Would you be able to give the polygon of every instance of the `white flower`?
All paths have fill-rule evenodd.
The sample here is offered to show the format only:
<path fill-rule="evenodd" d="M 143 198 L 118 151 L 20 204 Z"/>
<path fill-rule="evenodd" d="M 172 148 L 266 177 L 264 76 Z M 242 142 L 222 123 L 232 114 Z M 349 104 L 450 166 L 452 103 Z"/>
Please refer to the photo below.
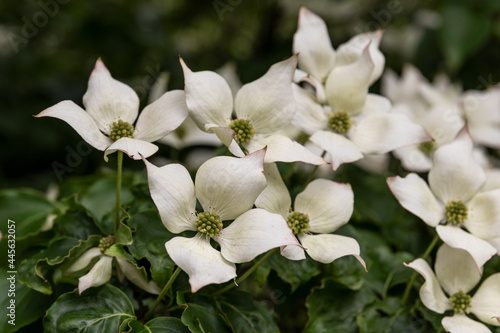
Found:
<path fill-rule="evenodd" d="M 160 294 L 161 290 L 154 281 L 147 281 L 143 272 L 139 269 L 124 259 L 106 255 L 106 251 L 114 244 L 114 237 L 109 236 L 101 239 L 99 247 L 91 248 L 85 252 L 70 266 L 64 272 L 69 274 L 83 270 L 89 267 L 94 260 L 98 259 L 88 273 L 80 277 L 78 288 L 80 294 L 88 288 L 101 286 L 109 281 L 111 277 L 113 260 L 114 259 L 120 272 L 130 281 L 142 289 L 153 294 Z"/>
<path fill-rule="evenodd" d="M 461 109 L 466 120 L 472 137 L 475 143 L 492 148 L 500 149 L 500 112 L 498 111 L 500 107 L 500 86 L 496 86 L 483 91 L 472 90 L 465 92 L 461 98 L 460 105 Z"/>
<path fill-rule="evenodd" d="M 180 90 L 171 91 L 166 93 L 152 104 L 148 105 L 138 117 L 139 99 L 134 90 L 127 85 L 112 78 L 110 72 L 99 58 L 89 79 L 87 91 L 83 98 L 84 110 L 72 101 L 63 101 L 39 113 L 36 117 L 52 117 L 61 119 L 70 125 L 85 141 L 98 150 L 105 151 L 105 157 L 107 161 L 107 155 L 119 149 L 135 159 L 141 159 L 140 155 L 147 157 L 155 153 L 159 149 L 152 142 L 160 139 L 180 125 L 187 115 L 184 92 Z M 137 118 L 137 122 L 133 125 Z"/>
<path fill-rule="evenodd" d="M 393 153 L 401 162 L 405 169 L 416 172 L 428 172 L 432 166 L 432 156 L 436 149 L 442 145 L 452 142 L 465 124 L 458 105 L 454 104 L 437 106 L 421 112 L 414 112 L 405 105 L 400 105 L 394 108 L 394 112 L 405 114 L 416 123 L 420 124 L 430 136 L 430 140 L 421 143 L 404 146 L 396 149 Z"/>
<path fill-rule="evenodd" d="M 353 212 L 353 193 L 349 184 L 343 184 L 324 179 L 313 180 L 304 190 L 296 196 L 293 211 L 290 212 L 291 198 L 277 168 L 276 164 L 266 164 L 264 168 L 268 182 L 267 187 L 256 200 L 256 206 L 283 216 L 294 233 L 299 239 L 302 247 L 294 246 L 287 246 L 282 253 L 285 257 L 294 260 L 305 259 L 304 249 L 313 259 L 322 263 L 329 263 L 343 256 L 354 255 L 366 269 L 363 259 L 359 256 L 360 252 L 359 244 L 352 238 L 339 235 L 329 234 L 348 222 Z"/>
<path fill-rule="evenodd" d="M 402 72 L 400 78 L 392 69 L 386 69 L 382 77 L 381 84 L 381 89 L 382 95 L 387 96 L 394 106 L 404 105 L 411 110 L 411 112 L 417 115 L 429 109 L 430 107 L 429 103 L 424 99 L 418 88 L 426 79 L 418 69 L 412 65 L 406 64 L 402 67 Z"/>
<path fill-rule="evenodd" d="M 428 172 L 432 165 L 432 154 L 439 146 L 453 141 L 465 123 L 460 107 L 456 102 L 460 91 L 459 87 L 452 86 L 446 76 L 438 76 L 432 84 L 428 82 L 416 68 L 408 64 L 403 67 L 401 78 L 398 79 L 395 73 L 389 70 L 384 75 L 382 82 L 382 92 L 394 103 L 393 112 L 405 115 L 414 122 L 421 125 L 429 135 L 429 140 L 418 144 L 412 144 L 397 148 L 392 152 L 400 160 L 405 169 L 416 172 Z"/>
<path fill-rule="evenodd" d="M 239 143 L 251 153 L 267 146 L 267 152 L 265 156 L 265 163 L 278 161 L 287 162 L 301 161 L 313 164 L 325 164 L 324 160 L 308 151 L 305 147 L 286 137 L 275 133 L 290 124 L 295 114 L 296 110 L 292 89 L 292 78 L 297 62 L 297 56 L 293 56 L 286 60 L 275 64 L 260 78 L 241 87 L 234 100 L 234 107 L 237 119 L 231 120 L 233 109 L 233 97 L 228 83 L 217 73 L 210 71 L 192 72 L 181 58 L 185 81 L 186 102 L 191 117 L 201 130 L 215 133 L 234 155 L 241 157 L 245 155 L 237 143 Z"/>
<path fill-rule="evenodd" d="M 481 191 L 485 180 L 485 173 L 479 164 L 474 160 L 472 153 L 473 144 L 467 133 L 463 132 L 456 140 L 437 149 L 433 158 L 433 165 L 428 176 L 429 185 L 417 175 L 412 173 L 404 178 L 398 177 L 388 178 L 387 182 L 392 192 L 403 207 L 420 218 L 430 226 L 435 227 L 440 238 L 450 246 L 468 251 L 474 259 L 479 269 L 498 251 L 486 240 L 500 237 L 500 190 Z"/>
<path fill-rule="evenodd" d="M 414 123 L 404 115 L 390 112 L 391 104 L 387 98 L 368 93 L 369 86 L 380 77 L 385 63 L 385 58 L 378 48 L 382 35 L 381 31 L 357 35 L 334 51 L 331 45 L 326 25 L 320 17 L 302 7 L 299 16 L 298 28 L 294 38 L 294 52 L 299 52 L 299 67 L 308 73 L 298 71 L 295 77 L 295 82 L 303 82 L 313 87 L 313 93 L 297 85 L 293 86 L 297 107 L 297 115 L 292 123 L 305 133 L 311 135 L 310 140 L 331 155 L 332 167 L 334 171 L 342 164 L 356 161 L 362 158 L 364 154 L 384 154 L 400 146 L 426 141 L 429 137 L 422 127 Z"/>
<path fill-rule="evenodd" d="M 446 75 L 444 73 L 436 75 L 432 84 L 426 81 L 420 83 L 420 84 L 417 88 L 422 97 L 428 102 L 431 107 L 442 105 L 446 106 L 457 102 L 462 92 L 462 86 L 458 83 L 451 83 L 450 78 Z"/>
<path fill-rule="evenodd" d="M 491 325 L 500 326 L 498 315 L 500 311 L 500 273 L 493 274 L 486 279 L 477 290 L 472 297 L 468 294 L 477 284 L 481 278 L 481 272 L 476 268 L 476 264 L 470 255 L 465 251 L 443 244 L 437 251 L 435 266 L 435 274 L 425 260 L 417 259 L 410 263 L 405 265 L 414 269 L 424 277 L 425 281 L 420 290 L 420 297 L 424 305 L 431 310 L 441 314 L 448 310 L 454 310 L 454 316 L 442 318 L 442 324 L 446 331 L 453 333 L 464 332 L 491 332 L 485 325 L 469 318 L 466 314 L 471 313 L 483 322 Z"/>
<path fill-rule="evenodd" d="M 208 284 L 225 282 L 236 277 L 236 264 L 250 261 L 260 254 L 276 247 L 299 244 L 284 220 L 280 215 L 270 213 L 262 209 L 251 209 L 257 197 L 267 185 L 263 170 L 263 165 L 265 150 L 261 150 L 241 158 L 223 156 L 212 158 L 199 167 L 194 184 L 187 170 L 179 164 L 172 164 L 159 168 L 146 161 L 150 191 L 165 227 L 174 234 L 190 230 L 198 233 L 192 238 L 176 237 L 166 243 L 166 249 L 173 261 L 189 275 L 189 280 L 193 293 Z M 212 237 L 220 246 L 220 251 L 213 248 L 209 241 Z M 203 212 L 196 213 L 196 199 L 203 208 Z M 223 221 L 234 220 L 229 226 L 223 228 Z"/>
<path fill-rule="evenodd" d="M 217 138 L 210 134 L 200 130 L 188 115 L 183 122 L 175 130 L 157 141 L 161 143 L 175 148 L 179 150 L 188 147 L 200 145 L 211 146 L 216 146 L 220 145 L 220 141 Z M 149 104 L 151 104 L 161 97 L 167 90 L 169 75 L 167 72 L 162 72 L 157 79 L 151 88 L 148 100 Z"/>

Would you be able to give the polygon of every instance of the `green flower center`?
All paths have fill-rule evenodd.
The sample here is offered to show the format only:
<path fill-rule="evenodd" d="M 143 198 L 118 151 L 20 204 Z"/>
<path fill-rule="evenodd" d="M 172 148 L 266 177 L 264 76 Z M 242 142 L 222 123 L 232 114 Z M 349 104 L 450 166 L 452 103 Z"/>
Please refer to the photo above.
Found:
<path fill-rule="evenodd" d="M 183 126 L 179 126 L 178 128 L 174 130 L 174 132 L 177 136 L 178 138 L 182 140 L 186 135 L 186 132 Z"/>
<path fill-rule="evenodd" d="M 461 200 L 457 200 L 459 201 L 448 201 L 446 205 L 446 216 L 447 222 L 448 222 L 454 225 L 460 225 L 464 223 L 468 216 L 468 210 L 467 208 Z"/>
<path fill-rule="evenodd" d="M 101 238 L 100 242 L 99 243 L 99 248 L 102 253 L 103 253 L 113 245 L 115 244 L 115 237 L 111 235 L 106 237 Z"/>
<path fill-rule="evenodd" d="M 130 124 L 121 120 L 117 121 L 119 122 L 115 122 L 110 125 L 110 134 L 109 136 L 111 140 L 116 141 L 119 139 L 124 137 L 133 138 L 134 127 Z"/>
<path fill-rule="evenodd" d="M 235 133 L 234 139 L 239 143 L 244 143 L 248 142 L 252 139 L 255 134 L 255 129 L 254 131 L 253 127 L 248 120 L 240 119 L 235 119 L 230 122 L 229 126 Z"/>
<path fill-rule="evenodd" d="M 471 306 L 471 296 L 467 294 L 462 291 L 459 291 L 450 297 L 449 299 L 451 302 L 455 313 L 469 313 L 469 310 L 468 310 Z"/>
<path fill-rule="evenodd" d="M 342 111 L 338 111 L 340 112 L 330 113 L 328 121 L 328 125 L 335 133 L 342 134 L 347 133 L 352 125 L 352 121 L 350 117 L 347 113 L 347 112 Z"/>
<path fill-rule="evenodd" d="M 436 149 L 436 147 L 433 141 L 429 141 L 427 142 L 421 143 L 419 146 L 419 150 L 423 153 L 428 156 L 431 156 L 434 152 Z"/>
<path fill-rule="evenodd" d="M 197 219 L 194 225 L 197 229 L 197 231 L 210 237 L 217 236 L 222 229 L 223 225 L 221 220 L 219 216 L 214 212 L 202 212 L 197 215 Z"/>
<path fill-rule="evenodd" d="M 308 231 L 310 227 L 309 224 L 309 219 L 308 215 L 300 212 L 293 211 L 288 215 L 287 222 L 288 225 L 292 230 L 295 235 L 302 233 L 304 233 Z"/>

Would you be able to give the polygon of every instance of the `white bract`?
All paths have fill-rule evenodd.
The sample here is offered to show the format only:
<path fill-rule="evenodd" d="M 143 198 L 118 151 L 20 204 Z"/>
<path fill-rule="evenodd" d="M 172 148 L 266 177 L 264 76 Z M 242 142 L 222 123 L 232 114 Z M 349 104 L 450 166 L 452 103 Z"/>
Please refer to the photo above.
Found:
<path fill-rule="evenodd" d="M 322 158 L 313 154 L 301 145 L 287 137 L 276 133 L 290 124 L 295 115 L 296 109 L 292 89 L 292 77 L 297 64 L 297 56 L 293 56 L 286 60 L 275 64 L 260 78 L 241 87 L 234 100 L 234 109 L 237 119 L 231 119 L 233 108 L 233 97 L 228 83 L 217 73 L 210 71 L 192 72 L 181 58 L 185 81 L 186 102 L 190 116 L 202 131 L 215 133 L 234 155 L 241 157 L 245 155 L 238 144 L 242 145 L 249 153 L 254 152 L 267 146 L 267 152 L 265 156 L 265 163 L 278 161 L 285 162 L 301 161 L 312 164 L 326 164 Z"/>
<path fill-rule="evenodd" d="M 500 189 L 481 191 L 486 178 L 483 169 L 474 159 L 472 153 L 473 146 L 469 135 L 464 131 L 456 140 L 437 149 L 433 157 L 433 165 L 428 176 L 429 185 L 417 175 L 412 173 L 404 178 L 398 177 L 388 178 L 387 182 L 392 192 L 403 207 L 420 218 L 427 224 L 435 228 L 440 238 L 448 245 L 465 250 L 471 254 L 479 269 L 498 251 L 488 242 L 500 236 Z"/>
<path fill-rule="evenodd" d="M 432 155 L 439 146 L 453 141 L 459 132 L 464 127 L 465 123 L 460 106 L 457 102 L 461 90 L 460 86 L 451 84 L 449 78 L 444 75 L 437 76 L 432 84 L 424 78 L 418 69 L 410 65 L 405 65 L 400 78 L 393 72 L 389 70 L 385 73 L 382 82 L 382 91 L 394 104 L 393 111 L 407 116 L 413 121 L 421 125 L 430 136 L 429 141 L 417 144 L 407 145 L 396 149 L 392 152 L 401 162 L 405 169 L 416 172 L 428 172 L 432 165 Z"/>
<path fill-rule="evenodd" d="M 146 161 L 150 191 L 165 227 L 173 233 L 180 233 L 188 230 L 198 232 L 193 238 L 176 237 L 166 242 L 166 249 L 173 261 L 189 275 L 189 280 L 193 292 L 209 284 L 225 282 L 236 277 L 236 264 L 250 261 L 260 254 L 276 247 L 291 245 L 299 246 L 298 241 L 288 227 L 285 220 L 279 215 L 268 212 L 262 209 L 252 209 L 255 200 L 266 186 L 266 181 L 263 171 L 263 167 L 265 150 L 261 150 L 241 158 L 222 156 L 213 158 L 202 164 L 198 170 L 194 185 L 187 170 L 179 164 L 172 164 L 159 168 Z M 220 245 L 220 251 L 212 247 L 211 238 Z M 196 212 L 196 204 L 197 198 L 204 212 Z M 223 221 L 235 220 L 228 226 L 223 228 Z"/>
<path fill-rule="evenodd" d="M 460 102 L 460 106 L 469 128 L 473 141 L 477 144 L 496 149 L 500 148 L 500 86 L 495 86 L 484 91 L 478 91 L 474 90 L 466 91 L 461 98 Z"/>
<path fill-rule="evenodd" d="M 102 61 L 98 59 L 89 79 L 87 91 L 83 98 L 84 110 L 72 101 L 63 101 L 39 113 L 36 117 L 52 117 L 61 119 L 70 125 L 85 141 L 98 150 L 105 151 L 105 157 L 107 161 L 107 155 L 118 150 L 125 152 L 134 159 L 141 159 L 141 155 L 147 157 L 155 153 L 159 149 L 152 142 L 160 139 L 178 127 L 188 115 L 184 92 L 180 90 L 176 90 L 165 93 L 153 103 L 145 107 L 138 118 L 139 104 L 139 99 L 134 90 L 127 85 L 114 79 Z"/>
<path fill-rule="evenodd" d="M 454 316 L 442 318 L 442 324 L 446 331 L 453 333 L 470 332 L 491 332 L 485 325 L 466 316 L 470 313 L 474 315 L 481 321 L 491 325 L 500 326 L 498 319 L 500 311 L 500 273 L 494 274 L 485 279 L 472 297 L 468 293 L 477 285 L 481 278 L 481 271 L 477 270 L 475 261 L 466 251 L 443 244 L 437 251 L 435 266 L 435 275 L 427 262 L 422 259 L 417 259 L 410 263 L 405 265 L 415 270 L 424 277 L 425 282 L 420 289 L 420 298 L 425 306 L 431 310 L 441 314 L 449 310 L 454 310 Z"/>
<path fill-rule="evenodd" d="M 206 132 L 200 130 L 188 115 L 183 122 L 175 130 L 157 141 L 161 143 L 175 148 L 179 150 L 184 148 L 198 145 L 211 146 L 217 146 L 221 143 L 216 137 Z M 163 71 L 159 76 L 151 88 L 148 100 L 149 104 L 151 104 L 161 97 L 167 90 L 169 78 L 169 74 Z"/>
<path fill-rule="evenodd" d="M 402 69 L 400 78 L 392 69 L 387 68 L 384 73 L 381 80 L 381 91 L 383 95 L 389 98 L 389 99 L 395 107 L 403 105 L 410 109 L 412 113 L 419 114 L 428 110 L 430 106 L 426 99 L 422 95 L 419 91 L 419 88 L 423 82 L 426 82 L 426 78 L 422 74 L 417 68 L 409 64 L 405 64 Z"/>
<path fill-rule="evenodd" d="M 284 217 L 295 235 L 299 238 L 302 247 L 296 246 L 287 246 L 282 253 L 285 257 L 294 260 L 305 259 L 304 249 L 316 262 L 329 263 L 343 256 L 352 255 L 356 257 L 366 269 L 365 264 L 360 255 L 359 245 L 355 239 L 345 236 L 329 234 L 348 222 L 353 212 L 353 202 L 354 198 L 352 190 L 349 184 L 343 184 L 324 179 L 315 179 L 300 193 L 296 197 L 292 212 L 290 195 L 275 164 L 265 164 L 265 171 L 268 184 L 266 188 L 256 200 L 256 206 Z"/>
<path fill-rule="evenodd" d="M 102 238 L 98 247 L 91 248 L 85 252 L 69 267 L 64 272 L 66 275 L 87 269 L 94 262 L 94 264 L 88 273 L 80 277 L 78 288 L 80 294 L 90 287 L 98 287 L 108 282 L 112 275 L 112 269 L 113 261 L 115 261 L 120 272 L 124 276 L 131 282 L 147 292 L 154 294 L 160 294 L 161 290 L 154 281 L 147 281 L 144 268 L 140 269 L 126 260 L 118 257 L 110 256 L 106 254 L 109 249 L 113 247 L 114 241 L 114 236 L 110 236 Z M 96 263 L 94 259 L 98 259 Z"/>
<path fill-rule="evenodd" d="M 403 167 L 408 170 L 416 172 L 428 172 L 432 166 L 432 156 L 436 149 L 442 145 L 452 142 L 465 124 L 458 105 L 456 104 L 440 105 L 429 109 L 424 112 L 415 112 L 404 105 L 400 105 L 394 108 L 394 112 L 405 114 L 416 123 L 420 124 L 427 132 L 430 136 L 430 140 L 422 143 L 409 145 L 398 148 L 393 152 L 396 157 L 401 160 Z"/>
<path fill-rule="evenodd" d="M 427 141 L 429 137 L 422 127 L 411 121 L 407 116 L 391 112 L 391 104 L 387 98 L 377 95 L 368 93 L 369 86 L 380 77 L 385 63 L 385 58 L 378 48 L 382 35 L 381 31 L 357 35 L 334 51 L 328 33 L 326 25 L 321 18 L 303 7 L 300 11 L 298 29 L 294 36 L 293 51 L 299 53 L 299 68 L 305 72 L 297 71 L 295 81 L 310 85 L 314 93 L 297 85 L 293 86 L 297 107 L 297 114 L 292 124 L 305 133 L 311 135 L 310 140 L 331 155 L 332 167 L 334 171 L 342 164 L 356 161 L 362 158 L 364 154 L 383 154 L 402 146 Z"/>

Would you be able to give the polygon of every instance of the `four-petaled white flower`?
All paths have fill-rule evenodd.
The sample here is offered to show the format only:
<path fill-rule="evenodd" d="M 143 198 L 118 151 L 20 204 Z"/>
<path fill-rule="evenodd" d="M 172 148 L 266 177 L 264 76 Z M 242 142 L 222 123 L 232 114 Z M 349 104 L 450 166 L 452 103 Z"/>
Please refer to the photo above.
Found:
<path fill-rule="evenodd" d="M 398 177 L 388 178 L 387 182 L 392 192 L 403 207 L 420 218 L 427 224 L 435 228 L 440 238 L 448 245 L 465 250 L 471 254 L 479 269 L 499 250 L 488 242 L 500 236 L 500 189 L 481 191 L 485 180 L 485 174 L 482 168 L 474 159 L 472 153 L 473 145 L 470 137 L 465 130 L 456 140 L 437 149 L 433 157 L 433 165 L 428 176 L 429 185 L 417 175 L 412 173 L 404 178 Z"/>
<path fill-rule="evenodd" d="M 355 239 L 346 236 L 329 234 L 348 222 L 352 214 L 354 198 L 350 185 L 338 183 L 325 179 L 315 179 L 300 193 L 296 197 L 293 209 L 290 213 L 291 203 L 290 195 L 275 164 L 265 164 L 265 171 L 268 184 L 266 188 L 256 200 L 256 206 L 281 215 L 286 219 L 289 226 L 299 239 L 302 246 L 286 246 L 282 252 L 285 257 L 294 260 L 305 259 L 304 248 L 311 258 L 322 263 L 329 263 L 338 258 L 348 255 L 354 255 L 366 269 L 365 263 L 361 257 L 359 245 Z"/>
<path fill-rule="evenodd" d="M 155 282 L 146 280 L 144 268 L 141 270 L 126 260 L 121 258 L 107 255 L 106 252 L 114 245 L 114 236 L 109 236 L 101 239 L 99 247 L 94 247 L 89 249 L 80 256 L 71 266 L 64 270 L 64 274 L 70 274 L 87 269 L 94 262 L 96 258 L 99 258 L 92 267 L 88 273 L 80 277 L 78 287 L 80 294 L 88 288 L 101 286 L 109 281 L 112 275 L 112 267 L 114 259 L 121 274 L 126 277 L 130 281 L 142 289 L 153 294 L 160 294 L 161 290 Z"/>
<path fill-rule="evenodd" d="M 208 284 L 225 282 L 236 277 L 236 264 L 250 261 L 260 254 L 276 247 L 291 245 L 300 246 L 281 215 L 271 213 L 261 209 L 252 209 L 255 200 L 266 186 L 266 179 L 263 173 L 263 166 L 265 150 L 260 150 L 242 158 L 223 156 L 215 157 L 202 164 L 198 170 L 194 184 L 187 170 L 179 164 L 172 164 L 159 168 L 146 161 L 150 191 L 165 227 L 173 233 L 180 233 L 189 230 L 198 232 L 193 238 L 176 237 L 166 242 L 166 249 L 173 261 L 189 275 L 189 280 L 193 293 Z M 220 251 L 213 248 L 210 242 L 211 238 L 220 245 Z M 196 213 L 196 204 L 197 198 L 204 212 Z M 223 221 L 234 220 L 229 226 L 223 228 Z"/>
<path fill-rule="evenodd" d="M 139 103 L 139 98 L 133 89 L 121 82 L 114 79 L 102 61 L 98 59 L 89 79 L 87 91 L 83 97 L 84 110 L 72 101 L 63 101 L 39 113 L 36 117 L 52 117 L 61 119 L 70 125 L 85 141 L 98 150 L 105 151 L 105 157 L 107 161 L 107 155 L 118 150 L 125 152 L 134 159 L 141 159 L 141 155 L 148 158 L 159 149 L 152 142 L 160 139 L 178 127 L 188 115 L 184 92 L 180 90 L 167 92 L 153 103 L 147 106 L 138 117 Z"/>
<path fill-rule="evenodd" d="M 454 310 L 454 316 L 442 318 L 442 324 L 446 331 L 453 333 L 463 333 L 467 332 L 484 333 L 491 332 L 485 325 L 470 318 L 466 314 L 471 313 L 483 322 L 491 325 L 500 326 L 499 316 L 500 310 L 500 273 L 493 274 L 486 278 L 471 298 L 468 293 L 477 285 L 481 278 L 481 272 L 476 268 L 476 264 L 473 259 L 466 251 L 443 244 L 437 251 L 435 266 L 435 274 L 427 262 L 422 259 L 417 259 L 410 263 L 405 265 L 415 270 L 424 277 L 425 282 L 420 289 L 420 297 L 424 305 L 431 310 L 441 314 L 449 310 Z"/>
<path fill-rule="evenodd" d="M 297 85 L 293 85 L 294 93 L 297 104 L 297 114 L 292 124 L 305 133 L 311 135 L 310 140 L 328 153 L 331 157 L 333 171 L 342 164 L 356 161 L 362 158 L 364 154 L 383 154 L 402 146 L 429 140 L 429 136 L 420 125 L 416 124 L 403 114 L 391 113 L 391 103 L 386 97 L 368 93 L 369 86 L 381 76 L 385 60 L 378 47 L 382 35 L 381 31 L 357 35 L 334 51 L 330 40 L 325 22 L 318 16 L 303 7 L 300 11 L 298 29 L 294 36 L 293 51 L 299 53 L 299 68 L 307 72 L 297 71 L 294 81 L 310 84 L 315 89 L 313 93 Z"/>
<path fill-rule="evenodd" d="M 401 162 L 405 169 L 414 172 L 428 172 L 432 165 L 432 155 L 439 146 L 453 141 L 465 123 L 458 106 L 454 101 L 460 92 L 452 89 L 449 81 L 445 76 L 438 77 L 432 85 L 426 80 L 417 68 L 407 64 L 403 68 L 400 80 L 392 70 L 387 70 L 382 79 L 382 92 L 394 103 L 393 111 L 404 114 L 424 128 L 430 136 L 432 140 L 418 144 L 408 145 L 396 149 L 392 152 Z"/>
<path fill-rule="evenodd" d="M 279 161 L 284 162 L 300 161 L 317 165 L 326 163 L 322 158 L 312 153 L 301 145 L 287 137 L 276 133 L 290 124 L 294 117 L 296 110 L 292 88 L 292 79 L 297 63 L 297 54 L 286 60 L 275 64 L 260 78 L 241 87 L 234 100 L 228 83 L 217 73 L 210 71 L 192 72 L 181 58 L 181 63 L 184 72 L 186 99 L 189 114 L 201 130 L 215 133 L 234 155 L 241 157 L 245 155 L 238 144 L 239 143 L 250 153 L 267 147 L 265 158 L 266 163 Z M 237 119 L 231 120 L 233 105 Z"/>

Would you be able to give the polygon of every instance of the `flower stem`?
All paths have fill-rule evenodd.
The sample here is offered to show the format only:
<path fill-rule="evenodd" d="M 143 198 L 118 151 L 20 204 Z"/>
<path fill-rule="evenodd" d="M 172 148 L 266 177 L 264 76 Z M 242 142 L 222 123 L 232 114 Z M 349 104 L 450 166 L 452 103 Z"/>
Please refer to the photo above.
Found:
<path fill-rule="evenodd" d="M 175 271 L 172 274 L 170 278 L 153 304 L 144 317 L 146 321 L 151 316 L 158 305 L 163 298 L 170 289 L 173 283 L 181 271 L 181 267 L 177 267 Z"/>
<path fill-rule="evenodd" d="M 120 206 L 121 183 L 122 179 L 122 172 L 123 156 L 123 152 L 121 151 L 117 151 L 117 176 L 116 197 L 115 215 L 114 234 L 116 235 L 119 226 Z"/>
<path fill-rule="evenodd" d="M 408 298 L 412 287 L 419 272 L 415 271 L 414 271 L 411 277 L 406 286 L 406 288 L 404 294 L 402 298 L 402 303 L 404 306 Z M 432 250 L 435 246 L 440 238 L 437 234 L 436 234 L 434 238 L 431 242 L 421 258 L 425 260 L 430 254 Z"/>
<path fill-rule="evenodd" d="M 221 294 L 231 289 L 235 286 L 240 284 L 241 283 L 247 278 L 265 261 L 271 256 L 275 249 L 272 249 L 261 258 L 249 269 L 242 275 L 237 279 L 235 283 L 231 283 L 214 293 L 212 296 L 216 296 Z"/>
<path fill-rule="evenodd" d="M 304 183 L 304 189 L 313 179 L 315 174 L 319 167 L 319 165 L 315 165 L 314 169 L 312 171 L 309 175 L 305 182 Z M 321 156 L 323 158 L 324 158 L 326 154 L 326 150 L 325 152 L 324 150 Z"/>

